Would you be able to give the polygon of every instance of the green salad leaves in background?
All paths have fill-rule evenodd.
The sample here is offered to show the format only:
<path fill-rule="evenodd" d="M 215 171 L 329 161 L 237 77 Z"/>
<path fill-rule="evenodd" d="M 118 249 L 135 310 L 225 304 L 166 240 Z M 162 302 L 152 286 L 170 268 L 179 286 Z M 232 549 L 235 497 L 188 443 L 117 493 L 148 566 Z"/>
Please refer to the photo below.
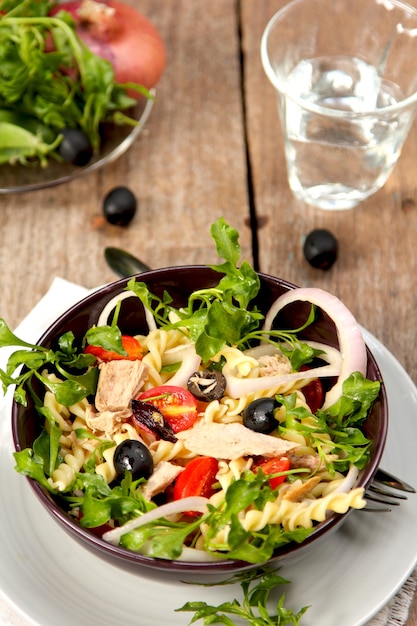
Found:
<path fill-rule="evenodd" d="M 74 18 L 63 10 L 53 16 L 49 15 L 52 7 L 56 4 L 47 0 L 0 0 L 0 163 L 40 164 L 46 166 L 49 158 L 61 160 L 57 149 L 62 139 L 61 130 L 70 128 L 79 129 L 86 135 L 95 151 L 100 147 L 100 127 L 103 122 L 136 125 L 136 121 L 125 112 L 136 104 L 136 100 L 128 96 L 124 86 L 115 82 L 113 68 L 109 62 L 92 53 L 76 34 Z M 144 87 L 128 85 L 148 97 L 149 93 Z"/>

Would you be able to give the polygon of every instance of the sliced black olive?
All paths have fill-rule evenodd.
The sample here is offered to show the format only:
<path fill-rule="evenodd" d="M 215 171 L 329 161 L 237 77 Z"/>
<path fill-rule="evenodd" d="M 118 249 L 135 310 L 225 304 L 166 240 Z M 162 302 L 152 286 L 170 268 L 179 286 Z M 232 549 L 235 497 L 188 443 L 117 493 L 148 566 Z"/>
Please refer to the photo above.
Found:
<path fill-rule="evenodd" d="M 187 389 L 199 400 L 208 402 L 219 399 L 224 395 L 226 384 L 226 380 L 224 376 L 221 372 L 213 370 L 195 371 L 187 382 Z"/>
<path fill-rule="evenodd" d="M 93 150 L 90 141 L 84 132 L 79 129 L 72 128 L 61 129 L 60 133 L 64 136 L 58 147 L 58 152 L 65 161 L 73 165 L 80 166 L 86 165 L 91 159 L 93 155 Z"/>
<path fill-rule="evenodd" d="M 144 426 L 162 439 L 174 443 L 178 440 L 171 427 L 164 417 L 161 411 L 152 404 L 138 400 L 132 400 L 131 405 L 133 417 L 139 426 Z"/>
<path fill-rule="evenodd" d="M 303 248 L 305 258 L 313 267 L 325 270 L 329 269 L 337 259 L 338 253 L 338 242 L 335 236 L 329 231 L 325 229 L 315 229 L 306 237 Z"/>
<path fill-rule="evenodd" d="M 105 217 L 109 223 L 120 226 L 127 226 L 133 218 L 137 209 L 137 201 L 135 195 L 127 187 L 119 186 L 111 190 L 104 199 L 103 204 L 103 212 Z"/>
<path fill-rule="evenodd" d="M 148 479 L 153 472 L 154 465 L 153 458 L 148 448 L 142 442 L 135 440 L 125 440 L 116 447 L 113 460 L 115 469 L 118 476 L 122 477 L 126 470 L 132 472 L 132 477 L 135 481 L 140 478 Z"/>
<path fill-rule="evenodd" d="M 280 406 L 278 402 L 273 398 L 260 398 L 253 401 L 245 408 L 242 416 L 244 426 L 245 426 L 253 431 L 264 434 L 268 434 L 277 428 L 278 423 L 274 416 L 274 410 Z"/>

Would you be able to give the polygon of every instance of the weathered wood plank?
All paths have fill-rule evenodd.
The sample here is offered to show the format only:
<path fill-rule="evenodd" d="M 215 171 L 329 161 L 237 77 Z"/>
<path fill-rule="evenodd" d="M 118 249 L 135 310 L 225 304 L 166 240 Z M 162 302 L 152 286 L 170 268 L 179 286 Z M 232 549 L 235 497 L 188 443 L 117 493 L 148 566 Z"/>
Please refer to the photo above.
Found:
<path fill-rule="evenodd" d="M 239 230 L 245 256 L 251 260 L 251 237 L 248 222 L 249 213 L 246 186 L 246 167 L 240 82 L 239 38 L 235 0 L 217 0 L 202 10 L 201 4 L 186 1 L 142 0 L 139 7 L 159 29 L 166 43 L 168 59 L 167 69 L 158 87 L 157 100 L 144 133 L 124 156 L 102 170 L 62 186 L 32 193 L 0 197 L 2 226 L 0 230 L 1 314 L 11 326 L 17 324 L 47 289 L 53 277 L 57 275 L 91 288 L 116 278 L 104 263 L 103 250 L 107 245 L 123 247 L 136 254 L 153 267 L 216 261 L 215 249 L 209 234 L 209 226 L 221 214 Z M 132 224 L 125 229 L 107 224 L 97 228 L 104 195 L 116 185 L 128 185 L 138 197 L 139 210 Z"/>
<path fill-rule="evenodd" d="M 262 271 L 278 275 L 299 285 L 321 287 L 335 293 L 349 306 L 362 325 L 379 338 L 400 361 L 417 382 L 417 352 L 414 348 L 417 326 L 417 256 L 415 250 L 417 231 L 417 122 L 414 125 L 396 169 L 384 188 L 360 206 L 350 211 L 326 212 L 300 203 L 292 196 L 287 183 L 282 138 L 273 89 L 262 70 L 259 51 L 261 35 L 268 20 L 284 2 L 267 0 L 262 3 L 242 0 L 243 45 L 245 64 L 245 87 L 248 137 L 256 207 L 259 227 L 259 258 Z M 305 236 L 315 227 L 329 228 L 337 237 L 340 245 L 339 259 L 329 272 L 311 268 L 304 260 L 302 246 Z"/>

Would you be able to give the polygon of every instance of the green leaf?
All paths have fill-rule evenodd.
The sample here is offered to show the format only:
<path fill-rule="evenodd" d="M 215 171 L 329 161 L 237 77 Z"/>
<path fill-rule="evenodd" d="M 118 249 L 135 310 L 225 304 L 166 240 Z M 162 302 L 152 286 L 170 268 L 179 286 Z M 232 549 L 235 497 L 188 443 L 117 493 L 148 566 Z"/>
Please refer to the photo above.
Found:
<path fill-rule="evenodd" d="M 327 415 L 335 418 L 337 423 L 346 426 L 353 424 L 358 425 L 362 423 L 366 418 L 372 404 L 378 396 L 380 389 L 380 382 L 367 379 L 359 372 L 354 372 L 348 379 L 344 381 L 342 388 L 342 394 L 338 400 L 330 407 L 326 411 Z"/>
<path fill-rule="evenodd" d="M 233 266 L 236 266 L 241 254 L 241 249 L 239 243 L 238 244 L 239 235 L 238 231 L 226 223 L 226 222 L 222 216 L 211 225 L 210 233 L 216 245 L 217 254 Z"/>
<path fill-rule="evenodd" d="M 63 369 L 58 362 L 56 363 L 57 371 L 73 383 L 75 391 L 71 391 L 77 395 L 78 393 L 82 394 L 81 399 L 89 395 L 95 394 L 97 387 L 99 372 L 98 367 L 93 367 L 89 369 L 81 375 L 73 375 Z M 73 405 L 76 402 L 72 402 Z M 65 406 L 71 406 L 70 404 Z"/>
<path fill-rule="evenodd" d="M 301 618 L 309 607 L 304 607 L 297 613 L 284 607 L 285 595 L 280 594 L 276 607 L 276 613 L 271 615 L 267 605 L 272 593 L 283 584 L 288 584 L 288 581 L 265 567 L 258 570 L 250 570 L 220 582 L 203 585 L 211 587 L 218 585 L 233 584 L 240 581 L 241 595 L 241 602 L 237 599 L 214 606 L 202 601 L 194 601 L 188 602 L 175 611 L 180 612 L 194 612 L 193 616 L 189 624 L 202 620 L 204 624 L 223 624 L 233 626 L 237 623 L 227 616 L 236 615 L 240 619 L 253 626 L 285 626 L 289 624 L 299 626 Z"/>
<path fill-rule="evenodd" d="M 62 434 L 62 430 L 57 424 L 50 409 L 44 406 L 41 406 L 37 408 L 38 413 L 46 419 L 49 424 L 49 433 L 44 429 L 39 437 L 34 441 L 33 448 L 36 455 L 43 459 L 44 469 L 45 473 L 50 477 L 58 464 L 60 446 L 59 441 Z"/>
<path fill-rule="evenodd" d="M 44 460 L 33 454 L 32 450 L 26 449 L 21 451 L 13 453 L 16 462 L 15 469 L 18 472 L 35 480 L 53 494 L 57 491 L 51 486 L 44 473 Z"/>
<path fill-rule="evenodd" d="M 112 351 L 125 356 L 127 355 L 122 343 L 122 337 L 120 329 L 116 326 L 101 326 L 99 327 L 93 327 L 88 330 L 85 336 L 85 338 L 88 344 L 101 347 L 105 350 Z"/>
<path fill-rule="evenodd" d="M 60 382 L 53 382 L 48 378 L 36 373 L 37 377 L 40 379 L 47 389 L 53 393 L 58 403 L 68 407 L 73 405 L 85 398 L 89 394 L 86 388 L 75 380 L 67 380 Z"/>
<path fill-rule="evenodd" d="M 36 350 L 32 351 L 24 350 L 16 350 L 9 358 L 7 364 L 7 370 L 8 374 L 12 374 L 18 368 L 22 365 L 26 365 L 27 368 L 36 370 L 44 366 L 48 361 L 50 356 L 46 351 Z"/>
<path fill-rule="evenodd" d="M 172 299 L 161 299 L 151 294 L 145 284 L 131 279 L 126 287 L 135 293 L 146 307 L 154 316 L 161 328 L 187 328 L 191 338 L 195 343 L 197 352 L 205 363 L 221 350 L 224 345 L 235 345 L 244 342 L 247 335 L 258 327 L 263 317 L 256 308 L 249 310 L 249 304 L 258 293 L 260 286 L 259 277 L 248 262 L 244 261 L 237 267 L 241 251 L 236 230 L 225 222 L 224 218 L 220 218 L 211 226 L 211 232 L 218 254 L 225 259 L 224 263 L 210 267 L 224 275 L 215 287 L 195 291 L 189 296 L 187 306 L 178 310 L 171 307 Z M 172 324 L 169 320 L 170 312 L 175 312 L 180 321 Z"/>
<path fill-rule="evenodd" d="M 0 347 L 5 347 L 9 346 L 11 347 L 20 346 L 29 348 L 33 348 L 38 347 L 19 338 L 10 330 L 4 319 L 0 318 Z"/>
<path fill-rule="evenodd" d="M 90 488 L 87 488 L 85 494 L 82 504 L 82 516 L 80 522 L 83 527 L 88 528 L 94 528 L 106 524 L 111 518 L 111 505 L 109 499 L 100 499 L 93 497 L 94 490 Z"/>
<path fill-rule="evenodd" d="M 75 21 L 69 13 L 63 10 L 53 16 L 47 14 L 54 3 L 41 0 L 2 0 L 0 23 L 0 107 L 13 113 L 0 119 L 0 163 L 19 161 L 24 164 L 39 163 L 46 166 L 49 159 L 62 160 L 57 150 L 62 138 L 59 131 L 63 128 L 79 128 L 87 134 L 94 150 L 98 150 L 101 144 L 100 127 L 103 122 L 135 126 L 138 122 L 128 112 L 137 102 L 127 94 L 126 87 L 116 82 L 111 63 L 94 54 L 77 35 Z M 128 85 L 146 97 L 150 97 L 149 91 L 139 85 Z"/>

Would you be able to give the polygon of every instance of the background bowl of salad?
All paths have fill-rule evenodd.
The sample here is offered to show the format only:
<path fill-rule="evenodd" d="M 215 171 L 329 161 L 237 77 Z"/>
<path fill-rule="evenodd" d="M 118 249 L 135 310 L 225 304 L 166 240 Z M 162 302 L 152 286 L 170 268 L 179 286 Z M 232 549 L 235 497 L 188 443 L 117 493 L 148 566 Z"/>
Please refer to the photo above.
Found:
<path fill-rule="evenodd" d="M 36 480 L 28 476 L 31 488 L 41 504 L 52 516 L 60 527 L 93 553 L 125 569 L 148 568 L 172 573 L 195 574 L 219 574 L 247 569 L 260 565 L 236 558 L 225 558 L 213 561 L 174 560 L 150 557 L 102 539 L 102 529 L 87 528 L 82 526 L 74 516 L 68 513 L 68 505 L 59 494 L 52 493 Z M 57 350 L 59 338 L 70 331 L 75 336 L 75 344 L 79 343 L 89 329 L 96 325 L 103 310 L 110 301 L 125 291 L 129 280 L 123 279 L 101 288 L 88 296 L 65 313 L 45 332 L 38 342 L 41 346 Z M 218 271 L 205 266 L 181 266 L 150 271 L 133 278 L 147 286 L 151 293 L 164 301 L 164 293 L 169 293 L 175 308 L 186 306 L 189 295 L 197 290 L 209 289 L 217 285 L 221 277 Z M 379 393 L 361 427 L 362 431 L 371 442 L 369 459 L 359 476 L 357 486 L 367 488 L 378 467 L 384 449 L 388 423 L 388 405 L 382 377 L 377 364 L 367 347 L 367 379 L 381 382 Z M 32 400 L 28 394 L 27 406 L 14 402 L 12 409 L 12 432 L 17 453 L 33 446 L 42 429 L 43 424 L 36 411 Z M 352 509 L 344 514 L 333 512 L 323 521 L 315 525 L 313 531 L 301 543 L 291 542 L 275 550 L 270 560 L 274 562 L 303 555 L 308 548 L 339 528 Z M 146 334 L 148 328 L 144 309 L 136 297 L 123 299 L 117 323 L 123 335 Z M 330 316 L 317 306 L 315 320 L 299 333 L 300 339 L 316 341 L 338 348 L 339 340 L 335 325 Z M 279 296 L 291 292 L 295 286 L 281 279 L 258 273 L 260 289 L 253 303 L 265 315 Z M 296 301 L 285 307 L 276 319 L 280 328 L 301 328 L 311 309 L 311 303 Z M 331 386 L 335 381 L 330 379 L 327 384 Z M 33 379 L 33 384 L 36 389 L 38 381 Z"/>

